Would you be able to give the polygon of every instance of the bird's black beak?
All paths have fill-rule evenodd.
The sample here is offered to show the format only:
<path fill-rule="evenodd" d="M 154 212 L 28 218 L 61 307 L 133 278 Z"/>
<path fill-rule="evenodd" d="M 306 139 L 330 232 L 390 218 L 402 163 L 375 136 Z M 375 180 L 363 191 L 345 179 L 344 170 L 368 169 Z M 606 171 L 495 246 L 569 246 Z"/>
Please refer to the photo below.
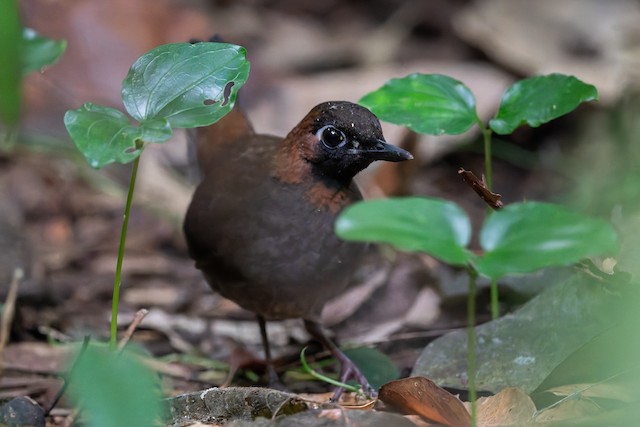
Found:
<path fill-rule="evenodd" d="M 365 157 L 373 161 L 379 160 L 395 162 L 410 160 L 414 158 L 412 154 L 403 149 L 388 143 L 386 141 L 378 139 L 372 145 L 360 146 L 361 154 Z"/>

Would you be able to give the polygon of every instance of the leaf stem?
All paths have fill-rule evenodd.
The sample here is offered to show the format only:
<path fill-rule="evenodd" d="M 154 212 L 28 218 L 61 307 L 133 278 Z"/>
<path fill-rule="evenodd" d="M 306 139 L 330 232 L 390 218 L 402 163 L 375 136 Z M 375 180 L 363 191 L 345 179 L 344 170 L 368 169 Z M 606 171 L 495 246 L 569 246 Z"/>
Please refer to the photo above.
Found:
<path fill-rule="evenodd" d="M 491 193 L 492 187 L 492 157 L 491 144 L 492 130 L 487 126 L 477 117 L 477 121 L 481 130 L 483 136 L 484 146 L 485 168 L 485 182 L 487 190 Z M 492 280 L 490 285 L 491 307 L 492 319 L 497 319 L 499 316 L 499 293 L 496 280 Z"/>
<path fill-rule="evenodd" d="M 498 318 L 500 314 L 499 311 L 499 295 L 497 283 L 497 279 L 492 279 L 490 284 L 491 310 L 492 319 L 494 320 Z"/>
<path fill-rule="evenodd" d="M 485 180 L 487 188 L 490 192 L 492 189 L 492 163 L 491 144 L 491 140 L 492 130 L 484 125 L 481 125 L 481 129 L 483 137 L 484 143 L 485 167 Z"/>
<path fill-rule="evenodd" d="M 135 186 L 140 156 L 137 156 L 133 162 L 131 175 L 122 226 L 118 254 L 113 292 L 112 301 L 111 331 L 110 334 L 110 346 L 112 350 L 117 350 L 117 320 L 119 305 L 119 299 L 121 280 L 123 257 L 124 259 L 124 251 L 130 213 Z"/>
<path fill-rule="evenodd" d="M 306 361 L 305 355 L 306 347 L 302 349 L 300 355 L 300 359 L 303 369 L 308 373 L 315 378 L 335 386 L 343 388 L 349 391 L 357 393 L 361 391 L 360 387 L 353 386 L 336 380 L 319 373 L 311 368 Z"/>
<path fill-rule="evenodd" d="M 476 372 L 475 328 L 476 306 L 477 277 L 478 273 L 471 265 L 468 270 L 469 272 L 469 288 L 467 304 L 467 372 L 469 391 L 469 399 L 471 406 L 471 426 L 475 427 L 477 419 L 476 408 L 476 386 L 475 382 Z"/>

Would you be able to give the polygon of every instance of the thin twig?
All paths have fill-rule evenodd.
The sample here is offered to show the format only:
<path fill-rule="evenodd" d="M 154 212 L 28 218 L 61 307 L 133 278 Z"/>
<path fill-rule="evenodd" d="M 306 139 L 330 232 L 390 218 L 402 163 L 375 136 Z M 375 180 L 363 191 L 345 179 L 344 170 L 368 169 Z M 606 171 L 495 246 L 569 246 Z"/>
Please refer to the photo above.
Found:
<path fill-rule="evenodd" d="M 500 199 L 502 195 L 490 191 L 489 187 L 483 175 L 482 181 L 470 171 L 465 170 L 464 168 L 460 168 L 457 173 L 462 176 L 463 180 L 469 185 L 488 206 L 495 210 L 498 210 L 504 207 L 503 203 Z"/>
<path fill-rule="evenodd" d="M 25 275 L 22 269 L 18 267 L 14 269 L 14 272 L 2 313 L 0 328 L 0 354 L 2 354 L 5 347 L 8 342 L 10 333 L 11 324 L 12 324 L 15 312 L 15 305 L 17 297 L 19 285 Z"/>
<path fill-rule="evenodd" d="M 131 323 L 127 329 L 123 337 L 120 341 L 118 345 L 118 351 L 122 351 L 131 339 L 137 328 L 149 312 L 149 310 L 144 308 L 137 311 Z"/>
<path fill-rule="evenodd" d="M 49 340 L 56 341 L 62 343 L 70 343 L 74 341 L 72 337 L 57 330 L 49 326 L 43 325 L 38 326 L 38 332 L 46 336 Z"/>
<path fill-rule="evenodd" d="M 75 421 L 78 416 L 80 411 L 78 409 L 74 409 L 66 418 L 63 427 L 71 427 L 74 425 Z"/>

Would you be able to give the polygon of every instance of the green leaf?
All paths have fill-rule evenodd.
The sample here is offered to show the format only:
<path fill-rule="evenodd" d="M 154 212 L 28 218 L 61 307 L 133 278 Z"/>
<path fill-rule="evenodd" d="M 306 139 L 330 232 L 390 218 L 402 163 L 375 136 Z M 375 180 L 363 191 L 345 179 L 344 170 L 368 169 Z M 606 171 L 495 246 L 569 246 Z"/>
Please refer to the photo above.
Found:
<path fill-rule="evenodd" d="M 585 83 L 574 77 L 560 74 L 551 74 L 544 76 L 538 76 L 519 81 L 507 90 L 503 97 L 497 114 L 489 123 L 490 128 L 497 133 L 503 135 L 512 133 L 515 129 L 524 124 L 534 127 L 538 126 L 573 111 L 581 103 L 598 99 L 598 94 L 595 87 Z"/>
<path fill-rule="evenodd" d="M 508 274 L 532 272 L 544 267 L 566 265 L 576 262 L 585 257 L 596 255 L 610 255 L 616 253 L 618 246 L 617 234 L 610 224 L 598 218 L 592 218 L 577 212 L 570 211 L 558 205 L 534 202 L 512 204 L 501 210 L 493 213 L 484 225 L 480 235 L 480 242 L 485 254 L 476 260 L 476 268 L 482 274 L 488 277 L 497 279 Z"/>
<path fill-rule="evenodd" d="M 22 36 L 23 41 L 22 46 L 22 74 L 25 75 L 31 72 L 40 70 L 55 63 L 59 59 L 66 49 L 67 45 L 66 40 L 53 40 L 39 35 L 33 30 L 28 28 L 24 28 Z"/>
<path fill-rule="evenodd" d="M 537 296 L 512 313 L 476 327 L 476 385 L 478 389 L 496 393 L 507 387 L 517 386 L 528 394 L 537 388 L 544 378 L 570 354 L 600 333 L 630 320 L 626 313 L 634 313 L 636 322 L 639 305 L 635 286 L 616 287 L 581 272 L 576 272 L 567 279 L 566 273 L 556 271 L 544 275 L 545 290 Z M 468 387 L 467 366 L 467 334 L 465 330 L 457 330 L 440 337 L 428 345 L 415 363 L 412 375 L 426 376 L 444 387 L 459 388 Z M 607 348 L 608 352 L 625 351 L 637 360 L 638 341 L 636 336 L 629 336 L 629 342 L 634 343 L 632 348 Z M 595 374 L 599 373 L 598 366 L 592 363 L 590 371 Z M 612 366 L 620 358 L 612 357 Z M 628 425 L 603 423 L 598 425 Z"/>
<path fill-rule="evenodd" d="M 381 88 L 364 96 L 359 102 L 368 108 L 382 120 L 407 127 L 419 133 L 438 135 L 447 134 L 456 135 L 466 131 L 479 121 L 475 108 L 475 100 L 471 91 L 461 82 L 445 75 L 433 74 L 412 74 L 403 78 L 397 79 L 392 79 Z"/>
<path fill-rule="evenodd" d="M 162 408 L 159 392 L 159 383 L 155 374 L 151 371 L 130 351 L 119 353 L 113 352 L 104 347 L 90 345 L 81 353 L 73 370 L 73 376 L 69 384 L 69 392 L 71 397 L 77 404 L 88 421 L 87 426 L 94 427 L 132 426 L 141 427 L 155 427 L 162 414 Z"/>
<path fill-rule="evenodd" d="M 402 250 L 424 252 L 449 263 L 459 265 L 466 264 L 473 256 L 465 248 L 471 237 L 471 225 L 466 213 L 455 203 L 437 199 L 409 197 L 405 198 L 371 200 L 357 203 L 347 208 L 339 217 L 336 223 L 336 231 L 339 237 L 348 240 L 381 242 L 390 244 Z"/>
<path fill-rule="evenodd" d="M 16 125 L 19 119 L 20 109 L 21 71 L 21 64 L 20 45 L 22 28 L 19 15 L 17 0 L 2 0 L 0 3 L 0 117 L 7 125 Z"/>
<path fill-rule="evenodd" d="M 113 162 L 128 163 L 140 155 L 141 151 L 140 142 L 145 135 L 158 135 L 157 124 L 151 124 L 149 129 L 145 131 L 132 126 L 128 117 L 118 110 L 103 106 L 86 103 L 79 109 L 67 111 L 64 117 L 65 126 L 79 150 L 83 153 L 90 165 L 95 168 L 100 168 Z"/>
<path fill-rule="evenodd" d="M 140 121 L 163 118 L 169 121 L 171 127 L 187 128 L 210 125 L 218 120 L 232 109 L 239 89 L 248 78 L 249 68 L 245 49 L 239 46 L 224 43 L 203 42 L 194 44 L 182 43 L 164 45 L 154 49 L 141 57 L 133 64 L 122 84 L 122 96 L 125 107 L 131 116 Z M 225 97 L 225 88 L 229 85 L 233 85 L 227 89 L 228 93 Z"/>
<path fill-rule="evenodd" d="M 169 122 L 165 119 L 162 118 L 158 119 L 153 119 L 141 122 L 139 129 L 141 133 L 141 139 L 145 142 L 156 142 L 154 143 L 164 142 L 171 138 L 173 132 Z"/>
<path fill-rule="evenodd" d="M 360 348 L 345 349 L 344 352 L 359 368 L 374 389 L 378 389 L 387 382 L 400 378 L 400 371 L 394 363 L 388 356 L 374 348 L 364 347 L 358 347 Z"/>

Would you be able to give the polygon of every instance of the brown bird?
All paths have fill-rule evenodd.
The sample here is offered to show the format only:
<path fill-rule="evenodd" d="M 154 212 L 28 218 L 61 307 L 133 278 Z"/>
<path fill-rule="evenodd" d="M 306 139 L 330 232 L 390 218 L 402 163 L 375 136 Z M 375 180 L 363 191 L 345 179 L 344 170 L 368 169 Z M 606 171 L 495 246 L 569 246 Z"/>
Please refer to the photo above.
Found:
<path fill-rule="evenodd" d="M 307 331 L 331 352 L 341 364 L 340 381 L 356 379 L 368 394 L 376 394 L 355 364 L 327 337 L 319 323 L 321 311 L 325 303 L 343 292 L 365 249 L 365 244 L 341 241 L 334 233 L 334 223 L 341 209 L 363 198 L 352 177 L 376 160 L 397 161 L 412 159 L 411 153 L 385 142 L 378 118 L 364 107 L 344 101 L 322 103 L 313 108 L 285 138 L 256 134 L 243 114 L 237 107 L 216 124 L 199 130 L 197 136 L 198 157 L 203 179 L 195 192 L 184 221 L 184 230 L 190 254 L 212 288 L 244 308 L 257 314 L 271 383 L 277 383 L 277 376 L 272 364 L 265 320 L 302 318 Z"/>

